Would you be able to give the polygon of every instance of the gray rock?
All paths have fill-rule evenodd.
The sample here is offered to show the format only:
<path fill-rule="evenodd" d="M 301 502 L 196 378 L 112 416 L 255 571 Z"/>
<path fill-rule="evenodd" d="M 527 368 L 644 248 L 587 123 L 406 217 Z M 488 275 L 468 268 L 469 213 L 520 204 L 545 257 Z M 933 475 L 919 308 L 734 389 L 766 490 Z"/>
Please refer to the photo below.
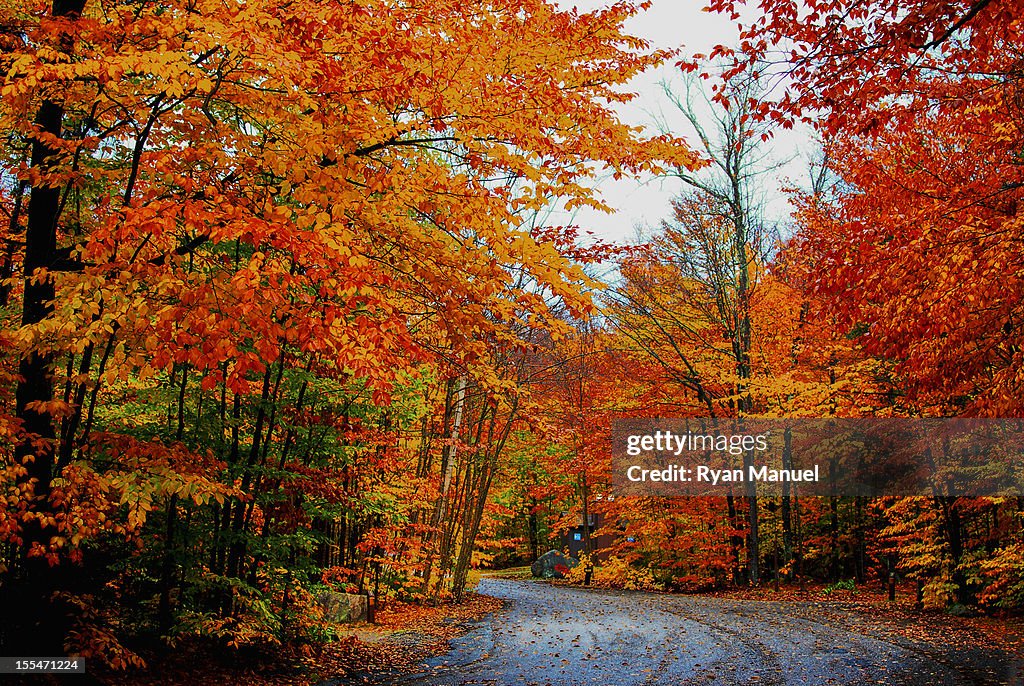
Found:
<path fill-rule="evenodd" d="M 367 595 L 340 593 L 325 591 L 316 595 L 316 600 L 323 610 L 325 619 L 331 622 L 338 623 L 363 621 L 367 619 L 368 600 Z"/>
<path fill-rule="evenodd" d="M 563 578 L 564 574 L 559 571 L 558 567 L 563 566 L 569 570 L 579 564 L 578 560 L 572 557 L 567 556 L 559 551 L 555 550 L 551 550 L 539 557 L 531 566 L 531 572 L 534 577 L 547 579 L 556 578 Z"/>

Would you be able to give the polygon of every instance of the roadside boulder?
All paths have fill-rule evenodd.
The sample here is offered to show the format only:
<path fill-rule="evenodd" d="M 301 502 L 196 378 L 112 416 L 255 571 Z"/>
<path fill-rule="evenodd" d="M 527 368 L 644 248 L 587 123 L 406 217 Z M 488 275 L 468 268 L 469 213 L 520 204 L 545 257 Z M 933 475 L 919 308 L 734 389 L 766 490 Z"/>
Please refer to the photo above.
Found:
<path fill-rule="evenodd" d="M 556 578 L 564 578 L 566 572 L 579 564 L 578 560 L 572 557 L 568 556 L 557 550 L 551 550 L 539 557 L 531 566 L 531 572 L 534 577 L 547 579 Z"/>
<path fill-rule="evenodd" d="M 367 619 L 368 599 L 366 595 L 340 593 L 325 591 L 317 594 L 316 599 L 323 611 L 325 620 L 335 623 L 339 623 L 365 621 Z"/>

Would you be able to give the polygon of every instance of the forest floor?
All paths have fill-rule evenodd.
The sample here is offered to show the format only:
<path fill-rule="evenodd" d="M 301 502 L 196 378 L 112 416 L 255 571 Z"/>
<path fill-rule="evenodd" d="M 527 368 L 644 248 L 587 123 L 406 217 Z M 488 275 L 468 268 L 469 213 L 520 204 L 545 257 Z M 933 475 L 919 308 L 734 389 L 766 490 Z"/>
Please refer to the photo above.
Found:
<path fill-rule="evenodd" d="M 809 588 L 804 598 L 770 599 L 762 588 L 758 597 L 689 596 L 591 589 L 531 581 L 495 577 L 482 579 L 478 590 L 506 602 L 506 609 L 477 624 L 475 629 L 451 641 L 451 651 L 424 660 L 419 669 L 403 676 L 393 671 L 355 681 L 341 678 L 324 683 L 340 686 L 360 682 L 414 686 L 444 686 L 466 684 L 557 686 L 653 686 L 658 684 L 778 686 L 796 684 L 993 686 L 1024 683 L 1024 653 L 1018 621 L 959 617 L 913 610 L 910 603 L 888 603 L 881 594 L 818 591 Z"/>
<path fill-rule="evenodd" d="M 371 674 L 376 679 L 386 679 L 415 671 L 429 658 L 446 652 L 450 641 L 464 634 L 485 617 L 502 609 L 503 601 L 494 597 L 469 593 L 461 605 L 447 604 L 424 606 L 392 602 L 377 610 L 376 624 L 360 623 L 341 626 L 339 640 L 320 646 L 283 650 L 274 646 L 233 651 L 217 650 L 204 643 L 185 643 L 172 652 L 146 655 L 147 669 L 92 674 L 93 682 L 107 686 L 308 686 L 322 682 L 356 684 L 369 680 Z"/>

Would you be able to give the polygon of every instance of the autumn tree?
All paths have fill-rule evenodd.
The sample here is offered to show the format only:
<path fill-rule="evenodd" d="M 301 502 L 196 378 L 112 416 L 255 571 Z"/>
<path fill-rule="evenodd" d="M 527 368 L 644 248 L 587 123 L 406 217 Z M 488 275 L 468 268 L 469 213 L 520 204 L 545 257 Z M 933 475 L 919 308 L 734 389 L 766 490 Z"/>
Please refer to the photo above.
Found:
<path fill-rule="evenodd" d="M 828 141 L 828 158 L 838 180 L 832 192 L 800 197 L 798 252 L 809 268 L 808 291 L 816 305 L 813 318 L 829 318 L 866 353 L 888 366 L 902 412 L 929 415 L 1017 416 L 1019 407 L 1020 331 L 1018 320 L 1021 265 L 1017 248 L 1021 189 L 1020 8 L 1016 2 L 860 3 L 814 1 L 797 8 L 790 3 L 767 3 L 761 16 L 743 30 L 742 53 L 719 47 L 717 54 L 733 57 L 732 74 L 757 72 L 777 76 L 787 87 L 762 103 L 756 114 L 786 124 L 799 117 L 817 127 Z M 970 524 L 1001 510 L 999 503 L 949 498 L 938 490 L 932 500 L 897 502 L 886 511 L 895 517 L 887 531 L 908 555 L 899 563 L 918 573 L 925 569 L 935 595 L 968 603 L 978 591 L 977 556 L 1013 559 L 1014 532 L 1002 543 L 967 542 Z M 740 3 L 715 2 L 718 11 L 738 12 Z"/>
<path fill-rule="evenodd" d="M 642 140 L 615 119 L 610 104 L 627 98 L 617 88 L 664 57 L 620 29 L 637 8 L 627 2 L 593 13 L 564 12 L 538 0 L 405 6 L 397 3 L 167 2 L 139 5 L 62 1 L 0 4 L 2 85 L 4 246 L 3 374 L 20 377 L 14 398 L 3 397 L 3 538 L 8 547 L 0 584 L 13 621 L 4 627 L 3 646 L 16 653 L 20 640 L 33 640 L 32 652 L 82 651 L 121 665 L 132 660 L 103 619 L 123 607 L 141 607 L 140 627 L 159 617 L 158 631 L 205 633 L 233 643 L 286 640 L 310 605 L 303 581 L 330 567 L 352 584 L 387 575 L 415 575 L 429 532 L 450 522 L 424 520 L 432 490 L 444 486 L 443 454 L 477 486 L 450 560 L 457 590 L 465 573 L 489 479 L 515 402 L 515 351 L 554 323 L 544 297 L 575 313 L 587 310 L 586 277 L 557 231 L 532 232 L 521 217 L 553 200 L 599 205 L 584 183 L 595 160 L 621 174 L 689 163 L 685 147 L 667 137 Z M 481 441 L 443 421 L 436 436 L 429 417 L 440 406 L 452 418 L 465 388 L 464 427 Z M 96 575 L 90 585 L 68 586 L 60 576 L 78 565 Z M 416 471 L 416 459 L 427 465 L 414 482 L 398 483 L 394 474 Z M 428 436 L 411 436 L 427 417 Z"/>
<path fill-rule="evenodd" d="M 749 414 L 754 410 L 750 394 L 752 334 L 751 301 L 771 244 L 770 229 L 764 217 L 761 182 L 772 167 L 764 142 L 766 127 L 751 116 L 762 87 L 755 78 L 735 78 L 721 105 L 699 98 L 699 88 L 694 79 L 687 79 L 682 97 L 666 90 L 690 126 L 707 167 L 697 171 L 681 168 L 674 174 L 689 187 L 685 194 L 673 203 L 673 216 L 654 240 L 651 261 L 624 269 L 627 284 L 614 298 L 623 316 L 618 318 L 620 330 L 653 357 L 702 403 L 708 416 Z M 758 507 L 756 493 L 747 489 L 748 581 L 757 585 L 759 578 Z M 732 494 L 728 499 L 730 512 L 736 511 Z"/>
<path fill-rule="evenodd" d="M 870 352 L 899 360 L 900 372 L 920 404 L 948 412 L 1014 415 L 1013 378 L 1018 367 L 1015 282 L 1020 266 L 1010 247 L 1019 228 L 1016 209 L 1021 191 L 1020 27 L 1014 2 L 993 2 L 902 5 L 896 14 L 884 3 L 811 2 L 799 17 L 784 3 L 768 6 L 764 16 L 745 29 L 749 54 L 737 55 L 734 71 L 760 69 L 786 75 L 792 84 L 785 94 L 761 104 L 760 114 L 782 120 L 799 116 L 814 122 L 829 137 L 829 159 L 845 190 L 833 203 L 804 206 L 808 250 L 821 267 L 816 291 L 833 300 L 847 327 L 859 329 Z M 717 3 L 715 8 L 732 12 L 733 3 Z M 771 67 L 755 66 L 755 60 L 769 61 Z M 775 48 L 792 52 L 778 59 Z"/>

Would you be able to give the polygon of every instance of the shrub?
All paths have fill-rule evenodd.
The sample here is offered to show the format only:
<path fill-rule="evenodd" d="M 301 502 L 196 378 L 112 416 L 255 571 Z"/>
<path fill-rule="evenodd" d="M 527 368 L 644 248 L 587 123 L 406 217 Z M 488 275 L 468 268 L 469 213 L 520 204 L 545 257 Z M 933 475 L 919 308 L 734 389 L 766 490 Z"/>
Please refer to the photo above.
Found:
<path fill-rule="evenodd" d="M 632 590 L 655 591 L 664 591 L 664 586 L 656 581 L 652 572 L 649 568 L 638 568 L 634 567 L 620 557 L 611 557 L 602 565 L 594 569 L 592 585 L 596 587 Z M 579 570 L 572 578 L 579 577 L 578 583 L 582 582 L 585 572 L 585 566 L 582 562 L 574 571 Z"/>
<path fill-rule="evenodd" d="M 849 579 L 845 580 L 839 580 L 827 586 L 824 590 L 825 594 L 830 594 L 836 591 L 856 591 L 856 584 L 854 579 Z"/>

